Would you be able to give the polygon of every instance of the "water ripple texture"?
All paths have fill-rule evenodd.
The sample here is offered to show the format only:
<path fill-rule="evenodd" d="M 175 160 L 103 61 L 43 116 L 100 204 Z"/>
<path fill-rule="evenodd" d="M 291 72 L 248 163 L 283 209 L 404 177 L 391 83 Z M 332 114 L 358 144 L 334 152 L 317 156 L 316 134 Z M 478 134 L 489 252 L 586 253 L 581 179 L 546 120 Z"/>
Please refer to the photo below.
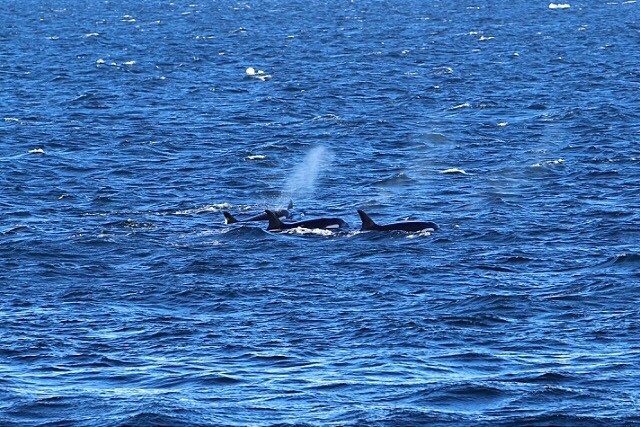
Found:
<path fill-rule="evenodd" d="M 463 426 L 640 426 L 640 219 L 639 6 L 635 1 L 563 3 L 440 1 L 289 1 L 53 2 L 5 2 L 0 24 L 0 426 Z M 328 216 L 345 220 L 349 227 L 338 231 L 297 229 L 270 233 L 265 222 L 224 223 L 223 211 L 246 220 L 267 210 L 288 209 L 287 223 Z M 415 232 L 361 232 L 358 208 L 382 224 L 410 221 L 434 221 L 439 230 Z"/>

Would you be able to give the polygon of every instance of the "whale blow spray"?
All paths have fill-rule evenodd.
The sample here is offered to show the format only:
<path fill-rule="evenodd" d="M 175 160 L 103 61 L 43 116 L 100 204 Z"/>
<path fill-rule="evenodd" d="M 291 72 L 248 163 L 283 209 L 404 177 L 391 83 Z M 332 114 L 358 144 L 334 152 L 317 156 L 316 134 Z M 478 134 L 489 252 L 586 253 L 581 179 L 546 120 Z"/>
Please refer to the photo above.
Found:
<path fill-rule="evenodd" d="M 309 151 L 305 156 L 302 162 L 295 167 L 285 184 L 282 196 L 288 200 L 295 200 L 304 198 L 309 196 L 313 193 L 317 179 L 320 173 L 330 165 L 332 158 L 330 151 L 323 146 L 316 146 Z"/>

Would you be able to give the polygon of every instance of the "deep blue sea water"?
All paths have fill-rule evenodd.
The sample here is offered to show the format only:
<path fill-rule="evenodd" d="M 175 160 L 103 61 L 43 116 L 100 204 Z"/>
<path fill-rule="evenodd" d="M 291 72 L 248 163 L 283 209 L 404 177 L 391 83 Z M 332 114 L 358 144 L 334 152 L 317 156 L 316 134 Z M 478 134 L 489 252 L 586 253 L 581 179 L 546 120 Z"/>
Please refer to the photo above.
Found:
<path fill-rule="evenodd" d="M 0 21 L 0 426 L 17 426 L 631 426 L 640 424 L 640 7 L 635 1 L 570 1 L 568 8 L 538 1 L 218 1 L 3 1 Z M 265 223 L 225 226 L 222 210 L 244 217 L 289 204 L 293 200 L 292 220 L 338 215 L 351 225 L 345 232 L 267 232 Z M 435 233 L 362 232 L 356 209 L 365 209 L 378 223 L 428 219 L 441 225 Z M 264 81 L 246 76 L 248 66 L 272 76 Z"/>

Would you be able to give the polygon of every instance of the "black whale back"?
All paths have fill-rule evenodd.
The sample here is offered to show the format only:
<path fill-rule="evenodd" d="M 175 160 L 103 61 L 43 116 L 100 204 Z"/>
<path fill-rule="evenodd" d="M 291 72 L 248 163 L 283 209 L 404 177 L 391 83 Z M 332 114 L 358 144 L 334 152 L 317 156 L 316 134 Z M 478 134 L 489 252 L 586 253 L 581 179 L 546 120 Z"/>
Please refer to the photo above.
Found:
<path fill-rule="evenodd" d="M 358 213 L 362 221 L 361 231 L 398 231 L 415 232 L 430 229 L 437 230 L 438 226 L 434 222 L 426 221 L 413 221 L 401 222 L 383 225 L 377 225 L 363 210 L 358 210 Z"/>

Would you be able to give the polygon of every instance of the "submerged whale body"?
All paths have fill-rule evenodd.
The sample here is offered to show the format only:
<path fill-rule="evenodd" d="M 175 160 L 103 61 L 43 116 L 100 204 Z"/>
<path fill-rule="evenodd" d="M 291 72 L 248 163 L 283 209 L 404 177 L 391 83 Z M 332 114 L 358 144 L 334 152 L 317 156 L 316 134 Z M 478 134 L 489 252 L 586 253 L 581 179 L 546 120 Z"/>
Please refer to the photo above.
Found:
<path fill-rule="evenodd" d="M 428 221 L 413 221 L 401 222 L 383 225 L 377 225 L 363 210 L 358 210 L 362 223 L 361 231 L 397 231 L 416 232 L 429 229 L 433 230 L 437 230 L 438 226 L 436 223 Z"/>
<path fill-rule="evenodd" d="M 274 211 L 266 210 L 265 212 L 269 220 L 269 224 L 267 228 L 268 231 L 278 231 L 297 228 L 314 229 L 326 229 L 330 230 L 349 226 L 345 221 L 339 218 L 321 218 L 306 220 L 290 223 L 285 223 L 281 221 Z"/>
<path fill-rule="evenodd" d="M 230 224 L 250 222 L 264 221 L 268 220 L 267 212 L 260 214 L 244 219 L 238 219 L 231 214 L 227 211 L 224 211 L 223 214 L 225 218 L 225 224 Z M 278 218 L 283 217 L 289 217 L 290 215 L 289 211 L 285 209 L 273 211 Z"/>

